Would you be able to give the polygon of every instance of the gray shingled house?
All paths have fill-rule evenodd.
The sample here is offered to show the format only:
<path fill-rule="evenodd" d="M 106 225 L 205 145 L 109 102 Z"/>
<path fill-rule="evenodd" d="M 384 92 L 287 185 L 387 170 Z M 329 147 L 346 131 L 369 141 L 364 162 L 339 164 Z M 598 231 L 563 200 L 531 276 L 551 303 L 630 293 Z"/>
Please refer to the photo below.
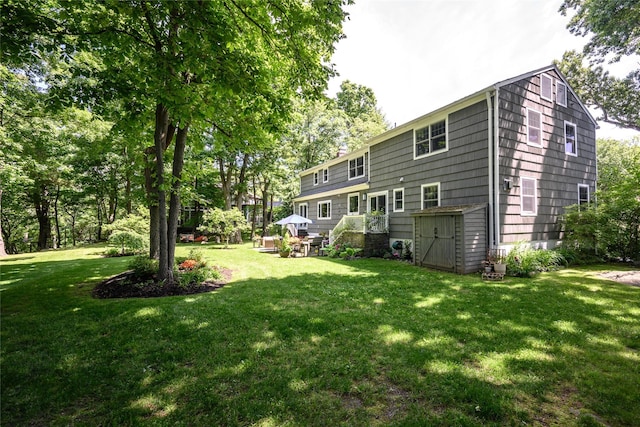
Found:
<path fill-rule="evenodd" d="M 364 233 L 388 232 L 389 245 L 398 240 L 412 240 L 415 264 L 463 273 L 478 271 L 488 248 L 506 248 L 518 241 L 527 241 L 538 247 L 553 248 L 562 237 L 560 218 L 566 206 L 589 201 L 596 185 L 596 122 L 556 66 L 552 65 L 495 84 L 372 138 L 359 150 L 341 155 L 300 174 L 301 192 L 294 200 L 294 211 L 313 220 L 308 226 L 308 233 L 331 233 L 336 226 L 346 224 Z"/>

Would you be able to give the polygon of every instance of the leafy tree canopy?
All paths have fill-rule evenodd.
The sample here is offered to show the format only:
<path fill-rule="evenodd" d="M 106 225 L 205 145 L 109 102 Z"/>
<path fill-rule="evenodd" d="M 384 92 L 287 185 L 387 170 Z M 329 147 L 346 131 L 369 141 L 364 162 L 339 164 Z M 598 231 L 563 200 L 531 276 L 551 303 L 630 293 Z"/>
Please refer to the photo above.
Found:
<path fill-rule="evenodd" d="M 564 16 L 575 11 L 568 26 L 571 33 L 580 36 L 591 36 L 590 40 L 585 47 L 585 53 L 592 58 L 597 58 L 601 61 L 609 55 L 613 55 L 613 61 L 621 60 L 621 56 L 640 55 L 640 3 L 636 0 L 565 0 L 561 6 L 560 11 Z"/>
<path fill-rule="evenodd" d="M 640 130 L 640 69 L 636 69 L 622 79 L 611 76 L 600 64 L 606 61 L 613 62 L 619 61 L 624 57 L 634 57 L 640 54 L 640 2 L 633 0 L 565 0 L 561 6 L 560 11 L 564 16 L 572 14 L 568 27 L 572 34 L 589 38 L 582 53 L 571 51 L 565 53 L 559 67 L 567 77 L 571 85 L 586 104 L 598 108 L 602 113 L 600 120 L 622 127 Z"/>

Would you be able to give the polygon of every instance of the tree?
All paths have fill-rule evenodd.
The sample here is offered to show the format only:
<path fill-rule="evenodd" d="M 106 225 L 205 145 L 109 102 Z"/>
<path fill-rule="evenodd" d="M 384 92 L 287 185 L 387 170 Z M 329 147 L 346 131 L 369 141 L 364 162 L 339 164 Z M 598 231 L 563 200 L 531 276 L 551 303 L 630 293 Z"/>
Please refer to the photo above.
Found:
<path fill-rule="evenodd" d="M 598 154 L 599 176 L 598 190 L 596 195 L 597 201 L 589 206 L 577 206 L 569 211 L 567 217 L 567 243 L 589 254 L 598 254 L 611 258 L 640 260 L 640 146 L 637 141 L 622 142 L 613 140 L 598 140 Z"/>
<path fill-rule="evenodd" d="M 574 51 L 568 51 L 563 56 L 562 61 L 556 63 L 583 102 L 587 105 L 595 107 L 603 114 L 596 119 L 618 126 L 640 131 L 640 70 L 636 70 L 623 79 L 612 76 L 601 66 L 585 66 L 586 61 L 585 55 Z"/>
<path fill-rule="evenodd" d="M 374 93 L 372 89 L 346 80 L 341 83 L 340 90 L 336 95 L 336 99 L 337 107 L 346 114 L 347 133 L 346 142 L 347 146 L 351 151 L 360 148 L 369 139 L 384 132 L 388 129 L 388 125 L 383 115 L 377 105 L 377 101 Z"/>
<path fill-rule="evenodd" d="M 584 37 L 590 37 L 581 54 L 571 51 L 565 53 L 559 67 L 586 104 L 598 108 L 602 113 L 601 120 L 623 127 L 640 130 L 640 68 L 630 72 L 624 80 L 613 77 L 599 65 L 606 61 L 613 62 L 620 61 L 623 57 L 640 55 L 640 32 L 638 31 L 640 19 L 640 3 L 634 0 L 611 1 L 607 0 L 565 0 L 561 6 L 560 11 L 564 16 L 574 12 L 567 27 L 573 34 Z"/>
<path fill-rule="evenodd" d="M 564 0 L 559 11 L 564 15 L 571 13 L 571 9 L 575 11 L 568 25 L 569 30 L 574 34 L 582 37 L 591 36 L 591 40 L 585 45 L 584 53 L 593 58 L 598 58 L 601 62 L 609 55 L 613 55 L 612 61 L 620 60 L 622 56 L 636 55 L 640 54 L 640 36 L 638 24 L 640 20 L 640 4 L 635 0 Z"/>
<path fill-rule="evenodd" d="M 233 209 L 225 210 L 218 208 L 207 210 L 203 216 L 203 224 L 200 228 L 201 231 L 219 236 L 225 243 L 228 247 L 230 238 L 234 234 L 249 230 L 250 228 L 243 214 L 239 209 L 234 207 Z"/>
<path fill-rule="evenodd" d="M 179 192 L 187 137 L 192 126 L 202 121 L 260 114 L 260 119 L 254 126 L 276 131 L 282 127 L 289 114 L 291 101 L 296 94 L 319 97 L 333 71 L 328 62 L 336 42 L 342 37 L 341 27 L 346 14 L 341 8 L 351 0 L 314 2 L 278 0 L 265 3 L 251 0 L 223 2 L 108 1 L 96 4 L 92 1 L 61 2 L 33 0 L 12 6 L 9 22 L 16 30 L 15 37 L 9 40 L 14 58 L 20 58 L 20 42 L 29 41 L 28 47 L 37 46 L 35 34 L 42 32 L 57 36 L 74 36 L 65 38 L 65 55 L 71 59 L 87 48 L 98 58 L 99 70 L 84 70 L 85 75 L 101 81 L 102 91 L 127 100 L 137 98 L 149 100 L 144 105 L 153 105 L 154 141 L 152 154 L 155 174 L 152 190 L 158 213 L 149 233 L 159 235 L 159 280 L 173 281 L 173 268 L 179 201 Z M 48 17 L 46 25 L 36 19 L 26 21 L 28 28 L 17 31 L 21 17 L 33 17 L 33 9 Z M 173 151 L 169 153 L 172 166 L 169 180 L 165 178 L 165 154 L 175 137 Z"/>

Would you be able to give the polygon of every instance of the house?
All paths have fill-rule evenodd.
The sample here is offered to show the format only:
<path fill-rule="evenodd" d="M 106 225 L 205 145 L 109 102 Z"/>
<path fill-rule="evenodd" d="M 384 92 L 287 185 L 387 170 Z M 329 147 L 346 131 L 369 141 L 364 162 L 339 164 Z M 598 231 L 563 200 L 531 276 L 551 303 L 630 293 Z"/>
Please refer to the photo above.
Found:
<path fill-rule="evenodd" d="M 339 156 L 300 174 L 301 193 L 294 199 L 294 211 L 314 221 L 307 227 L 310 233 L 329 232 L 351 218 L 350 225 L 365 231 L 372 218 L 381 218 L 390 244 L 398 240 L 412 240 L 415 263 L 463 273 L 477 270 L 488 248 L 507 248 L 519 241 L 527 241 L 537 247 L 552 248 L 562 239 L 561 217 L 567 205 L 589 203 L 596 184 L 596 121 L 576 95 L 556 66 L 551 65 L 495 84 L 372 138 L 359 150 Z"/>

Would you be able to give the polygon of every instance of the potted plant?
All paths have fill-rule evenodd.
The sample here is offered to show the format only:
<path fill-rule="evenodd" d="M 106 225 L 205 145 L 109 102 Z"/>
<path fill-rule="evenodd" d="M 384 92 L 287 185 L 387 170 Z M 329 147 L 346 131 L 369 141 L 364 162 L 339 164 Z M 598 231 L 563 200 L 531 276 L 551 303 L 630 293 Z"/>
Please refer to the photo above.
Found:
<path fill-rule="evenodd" d="M 503 249 L 497 249 L 496 252 L 493 266 L 495 273 L 501 274 L 505 274 L 506 272 L 506 267 L 507 267 L 505 262 L 506 258 L 505 250 Z"/>
<path fill-rule="evenodd" d="M 292 251 L 292 248 L 287 238 L 286 237 L 281 239 L 281 243 L 279 251 L 280 257 L 286 258 L 290 256 Z"/>

